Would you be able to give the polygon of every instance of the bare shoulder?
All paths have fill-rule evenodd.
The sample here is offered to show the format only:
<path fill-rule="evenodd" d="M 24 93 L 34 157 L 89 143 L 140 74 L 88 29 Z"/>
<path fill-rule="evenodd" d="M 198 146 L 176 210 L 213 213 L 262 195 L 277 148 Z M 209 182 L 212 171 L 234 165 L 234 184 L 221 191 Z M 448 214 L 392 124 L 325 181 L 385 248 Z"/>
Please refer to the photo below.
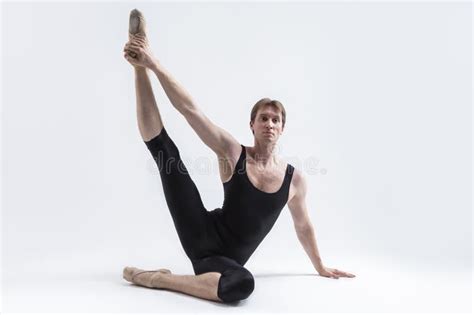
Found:
<path fill-rule="evenodd" d="M 300 189 L 305 188 L 302 186 L 305 186 L 306 182 L 306 180 L 301 170 L 294 168 L 293 176 L 292 181 L 292 185 L 296 188 Z"/>
<path fill-rule="evenodd" d="M 232 161 L 232 163 L 234 166 L 237 162 L 240 156 L 242 151 L 242 147 L 240 143 L 237 140 L 233 139 L 233 141 L 229 141 L 222 152 L 218 154 L 218 158 L 223 159 L 230 162 Z"/>
<path fill-rule="evenodd" d="M 311 225 L 308 213 L 308 209 L 306 203 L 306 182 L 304 174 L 300 171 L 295 170 L 294 175 L 297 175 L 293 178 L 295 179 L 294 186 L 294 193 L 291 200 L 289 200 L 288 205 L 289 210 L 294 223 L 295 228 L 297 232 L 303 231 L 307 231 L 307 228 L 311 226 Z"/>
<path fill-rule="evenodd" d="M 219 171 L 222 182 L 227 182 L 231 178 L 240 156 L 242 152 L 242 146 L 238 141 L 234 139 L 234 141 L 229 141 L 222 151 L 217 154 L 218 161 L 219 165 Z"/>
<path fill-rule="evenodd" d="M 230 132 L 212 122 L 204 113 L 202 110 L 197 107 L 195 109 L 185 114 L 185 118 L 200 138 L 211 150 L 215 152 L 218 157 L 223 158 L 232 158 L 240 148 L 240 143 L 234 138 Z"/>
<path fill-rule="evenodd" d="M 306 191 L 306 180 L 302 171 L 296 168 L 294 168 L 294 169 L 291 182 L 289 196 L 289 201 L 293 199 L 296 195 L 297 196 L 305 195 Z"/>

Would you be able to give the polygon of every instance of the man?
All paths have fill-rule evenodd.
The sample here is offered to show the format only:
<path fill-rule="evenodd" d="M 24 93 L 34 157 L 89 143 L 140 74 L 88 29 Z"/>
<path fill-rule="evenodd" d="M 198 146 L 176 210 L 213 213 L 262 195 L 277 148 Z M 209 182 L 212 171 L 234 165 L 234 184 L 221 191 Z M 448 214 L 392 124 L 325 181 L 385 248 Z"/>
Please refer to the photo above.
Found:
<path fill-rule="evenodd" d="M 288 204 L 298 237 L 318 273 L 322 276 L 334 278 L 355 276 L 350 273 L 324 266 L 319 254 L 314 233 L 305 202 L 307 188 L 303 173 L 276 157 L 275 146 L 285 127 L 286 113 L 282 103 L 265 97 L 256 103 L 251 113 L 250 128 L 254 135 L 254 147 L 242 146 L 232 135 L 209 120 L 188 94 L 153 55 L 149 48 L 143 15 L 136 9 L 130 13 L 129 40 L 124 48 L 124 57 L 134 67 L 137 102 L 138 127 L 143 140 L 158 166 L 167 204 L 181 243 L 193 266 L 195 275 L 174 275 L 167 269 L 147 271 L 127 266 L 122 273 L 125 279 L 136 284 L 152 288 L 159 288 L 177 291 L 202 298 L 226 303 L 244 300 L 254 291 L 254 279 L 251 273 L 243 266 L 273 226 L 283 207 Z M 220 176 L 223 183 L 225 194 L 223 207 L 208 211 L 204 208 L 199 193 L 180 157 L 179 151 L 164 127 L 152 90 L 147 70 L 151 70 L 157 77 L 172 104 L 184 117 L 203 142 L 216 153 L 219 161 Z"/>

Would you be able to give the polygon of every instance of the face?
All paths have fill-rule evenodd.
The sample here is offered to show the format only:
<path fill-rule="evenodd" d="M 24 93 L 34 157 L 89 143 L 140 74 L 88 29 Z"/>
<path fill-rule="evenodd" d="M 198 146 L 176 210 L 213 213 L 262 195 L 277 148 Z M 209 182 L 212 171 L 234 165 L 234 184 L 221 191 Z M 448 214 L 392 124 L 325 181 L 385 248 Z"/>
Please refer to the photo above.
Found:
<path fill-rule="evenodd" d="M 250 122 L 250 127 L 253 132 L 255 137 L 264 141 L 272 142 L 276 142 L 283 131 L 282 117 L 281 113 L 278 109 L 273 106 L 264 106 L 258 111 L 256 116 L 253 122 Z"/>

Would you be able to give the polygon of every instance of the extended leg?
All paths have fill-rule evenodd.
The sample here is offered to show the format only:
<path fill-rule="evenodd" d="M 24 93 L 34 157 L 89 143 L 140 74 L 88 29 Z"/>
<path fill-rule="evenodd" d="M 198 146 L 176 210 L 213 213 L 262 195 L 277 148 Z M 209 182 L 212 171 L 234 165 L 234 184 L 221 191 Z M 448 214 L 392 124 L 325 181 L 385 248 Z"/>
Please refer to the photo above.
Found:
<path fill-rule="evenodd" d="M 135 85 L 136 91 L 137 113 L 138 127 L 143 140 L 148 141 L 160 133 L 163 128 L 163 123 L 156 102 L 149 77 L 146 68 L 140 67 L 135 67 Z"/>
<path fill-rule="evenodd" d="M 199 275 L 184 275 L 166 274 L 162 274 L 158 277 L 156 279 L 154 283 L 154 287 L 176 291 L 201 298 L 221 302 L 221 300 L 217 295 L 218 285 L 221 274 L 217 272 L 212 272 Z"/>
<path fill-rule="evenodd" d="M 193 265 L 196 275 L 175 275 L 165 268 L 158 271 L 145 271 L 132 267 L 126 267 L 123 272 L 123 276 L 126 280 L 145 287 L 167 289 L 210 300 L 226 303 L 231 303 L 246 299 L 250 296 L 254 289 L 254 279 L 252 274 L 245 268 L 232 259 L 222 256 L 210 256 L 193 261 Z"/>
<path fill-rule="evenodd" d="M 217 295 L 219 281 L 221 274 L 217 272 L 210 272 L 198 275 L 176 275 L 169 272 L 144 272 L 139 269 L 131 267 L 126 267 L 124 270 L 123 275 L 126 280 L 145 287 L 154 288 L 165 289 L 179 292 L 205 299 L 219 302 L 223 302 Z"/>
<path fill-rule="evenodd" d="M 160 133 L 163 127 L 162 121 L 156 102 L 148 74 L 148 70 L 144 67 L 138 66 L 132 63 L 134 67 L 135 79 L 137 110 L 137 117 L 139 130 L 143 140 L 148 141 Z M 138 10 L 135 9 L 130 12 L 129 31 L 129 39 L 135 35 L 142 35 L 146 36 L 146 23 L 144 17 Z M 133 52 L 127 50 L 126 52 L 129 56 L 133 56 Z"/>

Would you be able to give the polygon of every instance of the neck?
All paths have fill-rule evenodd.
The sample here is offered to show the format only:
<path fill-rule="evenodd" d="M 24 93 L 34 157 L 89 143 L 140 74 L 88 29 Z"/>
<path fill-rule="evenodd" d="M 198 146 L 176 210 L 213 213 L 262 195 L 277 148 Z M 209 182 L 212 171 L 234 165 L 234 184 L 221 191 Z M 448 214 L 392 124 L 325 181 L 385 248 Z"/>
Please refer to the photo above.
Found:
<path fill-rule="evenodd" d="M 277 159 L 277 144 L 270 142 L 261 142 L 254 138 L 254 146 L 251 151 L 252 156 L 251 156 L 254 161 L 259 165 L 263 167 L 271 166 L 278 164 Z"/>

